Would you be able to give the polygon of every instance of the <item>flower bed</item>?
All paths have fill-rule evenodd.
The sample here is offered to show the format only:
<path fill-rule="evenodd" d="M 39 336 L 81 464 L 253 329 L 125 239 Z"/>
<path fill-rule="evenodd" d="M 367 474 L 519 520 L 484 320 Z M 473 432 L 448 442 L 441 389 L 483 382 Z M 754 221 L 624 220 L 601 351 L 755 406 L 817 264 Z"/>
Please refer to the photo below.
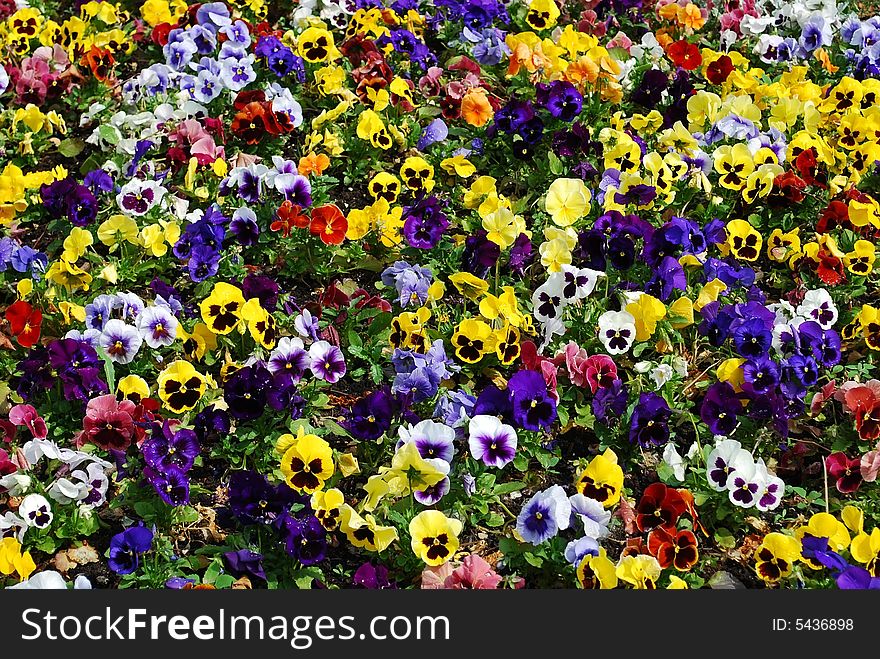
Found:
<path fill-rule="evenodd" d="M 0 349 L 0 579 L 7 587 L 196 588 L 658 588 L 741 587 L 880 588 L 880 380 L 874 378 L 880 332 L 875 241 L 880 234 L 880 18 L 841 3 L 538 0 L 376 0 L 72 2 L 0 0 L 0 32 L 5 46 L 0 75 L 0 279 L 3 291 Z"/>

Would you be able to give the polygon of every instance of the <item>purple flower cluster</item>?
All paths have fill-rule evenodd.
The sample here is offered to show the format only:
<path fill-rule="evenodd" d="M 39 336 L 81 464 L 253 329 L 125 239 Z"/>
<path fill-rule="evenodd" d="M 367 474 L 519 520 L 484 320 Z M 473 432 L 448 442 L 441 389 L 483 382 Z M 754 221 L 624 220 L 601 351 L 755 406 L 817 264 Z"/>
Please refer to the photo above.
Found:
<path fill-rule="evenodd" d="M 323 560 L 327 549 L 326 531 L 314 514 L 307 497 L 298 494 L 284 483 L 271 486 L 265 476 L 252 471 L 236 471 L 231 475 L 228 489 L 230 511 L 239 522 L 245 525 L 263 525 L 276 531 L 283 542 L 288 554 L 304 565 L 312 565 Z"/>
<path fill-rule="evenodd" d="M 146 464 L 144 475 L 159 495 L 168 505 L 175 506 L 184 505 L 189 502 L 189 479 L 187 475 L 200 451 L 196 431 L 172 425 L 167 419 L 161 426 L 157 423 L 151 424 L 150 435 L 140 447 Z"/>

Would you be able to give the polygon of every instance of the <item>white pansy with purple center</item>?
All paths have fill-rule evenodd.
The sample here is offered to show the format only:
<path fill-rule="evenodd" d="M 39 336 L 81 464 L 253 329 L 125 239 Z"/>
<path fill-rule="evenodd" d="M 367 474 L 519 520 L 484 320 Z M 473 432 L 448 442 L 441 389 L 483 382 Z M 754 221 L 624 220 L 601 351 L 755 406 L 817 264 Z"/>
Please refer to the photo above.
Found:
<path fill-rule="evenodd" d="M 826 289 L 822 288 L 807 291 L 802 302 L 797 308 L 797 314 L 806 319 L 815 321 L 825 330 L 831 329 L 838 319 L 838 311 L 830 295 Z"/>
<path fill-rule="evenodd" d="M 581 300 L 589 296 L 594 290 L 599 278 L 604 277 L 605 273 L 588 268 L 578 268 L 565 263 L 562 267 L 562 271 L 564 283 L 562 290 L 562 294 L 565 300 L 570 303 L 576 301 Z"/>
<path fill-rule="evenodd" d="M 730 475 L 727 481 L 728 497 L 733 504 L 745 508 L 753 507 L 757 501 L 759 491 L 762 485 L 754 462 L 750 455 L 748 464 L 743 460 Z"/>
<path fill-rule="evenodd" d="M 762 512 L 766 512 L 777 508 L 781 503 L 785 488 L 784 481 L 771 472 L 770 473 L 761 457 L 755 462 L 756 470 L 756 479 L 759 484 L 755 507 Z"/>
<path fill-rule="evenodd" d="M 538 287 L 532 295 L 533 315 L 539 322 L 546 323 L 559 318 L 566 303 L 563 291 L 565 284 L 564 275 L 560 272 L 550 274 L 545 283 Z"/>
<path fill-rule="evenodd" d="M 598 318 L 599 338 L 610 355 L 626 353 L 634 343 L 636 335 L 635 318 L 628 311 L 607 311 Z"/>
<path fill-rule="evenodd" d="M 143 216 L 161 202 L 167 190 L 155 181 L 149 180 L 134 179 L 123 186 L 117 195 L 117 203 L 121 210 L 128 215 Z"/>
<path fill-rule="evenodd" d="M 717 442 L 715 447 L 710 453 L 707 460 L 707 478 L 709 486 L 719 492 L 728 490 L 729 479 L 738 469 L 749 470 L 753 469 L 753 461 L 750 453 L 742 448 L 740 441 L 724 439 Z"/>
<path fill-rule="evenodd" d="M 502 422 L 497 417 L 489 415 L 476 415 L 469 421 L 469 436 L 468 443 L 471 454 L 476 459 L 491 467 L 501 468 L 512 461 L 515 457 L 518 441 L 515 429 L 511 426 Z"/>
<path fill-rule="evenodd" d="M 326 381 L 331 384 L 335 383 L 345 375 L 346 371 L 346 364 L 342 352 L 339 347 L 333 345 L 326 341 L 322 340 L 312 344 L 309 349 L 309 356 L 311 361 L 310 368 L 311 372 L 318 378 Z"/>
<path fill-rule="evenodd" d="M 141 347 L 143 340 L 137 329 L 118 319 L 111 319 L 106 325 L 99 339 L 99 344 L 111 360 L 117 363 L 126 364 L 131 362 Z"/>
<path fill-rule="evenodd" d="M 27 526 L 41 529 L 46 528 L 51 524 L 54 517 L 51 508 L 49 501 L 43 496 L 39 494 L 30 494 L 21 501 L 18 511 L 19 515 Z"/>
<path fill-rule="evenodd" d="M 179 323 L 168 307 L 160 306 L 150 306 L 138 315 L 136 326 L 139 333 L 148 346 L 154 349 L 173 344 L 176 337 Z"/>
<path fill-rule="evenodd" d="M 298 382 L 310 366 L 311 361 L 308 353 L 305 349 L 303 341 L 298 337 L 282 337 L 270 354 L 267 364 L 268 370 L 273 373 L 286 373 L 292 376 L 294 382 Z"/>
<path fill-rule="evenodd" d="M 455 451 L 454 441 L 456 434 L 454 429 L 447 425 L 430 420 L 424 420 L 415 425 L 407 427 L 403 426 L 398 429 L 399 439 L 395 448 L 396 451 L 404 444 L 411 441 L 415 443 L 421 457 L 427 460 L 434 459 L 439 459 L 448 463 L 452 461 Z"/>
<path fill-rule="evenodd" d="M 74 470 L 68 478 L 59 478 L 50 488 L 48 493 L 51 498 L 61 504 L 66 504 L 78 502 L 87 508 L 93 508 L 105 502 L 109 481 L 103 467 L 97 463 L 88 464 L 85 470 Z"/>

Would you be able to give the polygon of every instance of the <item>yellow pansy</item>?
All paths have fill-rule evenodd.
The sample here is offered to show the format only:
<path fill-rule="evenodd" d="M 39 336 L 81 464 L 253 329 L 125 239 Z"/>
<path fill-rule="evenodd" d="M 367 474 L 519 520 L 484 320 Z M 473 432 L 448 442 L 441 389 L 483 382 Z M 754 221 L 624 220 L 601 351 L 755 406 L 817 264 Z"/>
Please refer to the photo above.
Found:
<path fill-rule="evenodd" d="M 502 249 L 506 249 L 512 245 L 520 234 L 526 231 L 525 220 L 520 216 L 515 214 L 508 208 L 500 206 L 493 212 L 482 218 L 482 226 L 487 232 L 487 238 L 498 245 Z"/>
<path fill-rule="evenodd" d="M 451 175 L 453 174 L 463 178 L 468 178 L 476 172 L 476 168 L 463 154 L 459 154 L 441 161 L 440 166 L 444 171 Z"/>
<path fill-rule="evenodd" d="M 488 282 L 468 272 L 459 272 L 449 276 L 449 281 L 453 284 L 460 294 L 469 299 L 475 301 L 488 292 L 489 286 Z"/>
<path fill-rule="evenodd" d="M 68 261 L 74 262 L 84 255 L 88 247 L 92 245 L 94 239 L 90 231 L 86 229 L 78 227 L 71 228 L 70 233 L 63 243 L 63 247 L 62 258 Z"/>
<path fill-rule="evenodd" d="M 619 502 L 623 487 L 624 475 L 613 449 L 607 448 L 603 454 L 596 455 L 576 480 L 575 485 L 578 492 L 603 504 L 604 508 L 610 508 Z"/>
<path fill-rule="evenodd" d="M 728 239 L 726 244 L 733 256 L 739 259 L 751 262 L 756 261 L 760 255 L 763 242 L 761 234 L 751 226 L 751 224 L 745 220 L 735 219 L 727 223 L 726 228 Z"/>
<path fill-rule="evenodd" d="M 650 338 L 656 330 L 656 323 L 666 317 L 667 310 L 664 304 L 656 298 L 646 293 L 642 293 L 635 302 L 630 303 L 626 306 L 626 310 L 634 317 L 636 326 L 636 341 L 644 341 Z"/>
<path fill-rule="evenodd" d="M 694 303 L 695 310 L 700 311 L 707 303 L 716 301 L 721 293 L 727 289 L 727 285 L 721 280 L 716 278 L 704 285 L 700 291 L 697 299 Z"/>
<path fill-rule="evenodd" d="M 133 218 L 120 214 L 112 216 L 99 225 L 97 232 L 98 238 L 103 244 L 111 248 L 111 251 L 120 243 L 124 241 L 134 245 L 140 244 L 138 240 L 138 227 L 136 222 Z"/>
<path fill-rule="evenodd" d="M 461 521 L 454 518 L 448 518 L 441 512 L 437 510 L 424 510 L 414 517 L 409 524 L 409 530 L 411 538 L 411 547 L 414 553 L 429 566 L 439 566 L 450 560 L 458 549 L 459 545 L 458 535 L 461 533 L 463 526 Z"/>
<path fill-rule="evenodd" d="M 748 178 L 754 170 L 755 166 L 748 146 L 742 142 L 734 145 L 725 145 L 718 148 L 713 152 L 713 162 L 715 171 L 720 175 L 719 182 L 722 187 L 738 191 L 744 187 Z"/>

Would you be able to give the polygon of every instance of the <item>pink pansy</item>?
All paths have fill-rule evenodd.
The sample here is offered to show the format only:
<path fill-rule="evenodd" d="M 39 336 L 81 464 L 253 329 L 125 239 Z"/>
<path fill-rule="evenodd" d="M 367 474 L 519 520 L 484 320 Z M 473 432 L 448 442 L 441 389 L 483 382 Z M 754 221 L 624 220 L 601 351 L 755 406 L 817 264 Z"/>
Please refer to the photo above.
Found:
<path fill-rule="evenodd" d="M 880 473 L 880 442 L 876 447 L 871 451 L 862 456 L 860 464 L 860 471 L 862 478 L 865 482 L 874 482 Z"/>
<path fill-rule="evenodd" d="M 45 439 L 48 434 L 46 423 L 37 412 L 33 406 L 25 404 L 19 404 L 10 409 L 9 420 L 17 426 L 26 426 L 35 439 Z"/>
<path fill-rule="evenodd" d="M 584 373 L 593 394 L 595 394 L 598 389 L 610 387 L 617 378 L 617 368 L 615 363 L 610 356 L 602 354 L 597 354 L 589 357 L 583 365 Z"/>
<path fill-rule="evenodd" d="M 439 67 L 433 66 L 428 69 L 427 74 L 421 77 L 418 82 L 418 87 L 421 93 L 426 97 L 437 96 L 441 91 L 440 77 L 443 73 L 443 69 Z"/>
<path fill-rule="evenodd" d="M 462 562 L 455 567 L 450 561 L 438 567 L 427 567 L 422 571 L 421 589 L 497 589 L 503 579 L 494 570 L 490 564 L 477 554 L 470 554 L 464 558 Z"/>
<path fill-rule="evenodd" d="M 450 97 L 456 100 L 461 100 L 464 96 L 468 88 L 465 84 L 459 81 L 452 81 L 446 85 L 446 94 Z"/>
<path fill-rule="evenodd" d="M 587 379 L 584 368 L 588 355 L 585 349 L 581 348 L 574 342 L 569 342 L 565 347 L 563 351 L 554 358 L 553 363 L 557 366 L 564 362 L 569 379 L 575 386 L 582 387 L 587 386 Z"/>
<path fill-rule="evenodd" d="M 837 390 L 835 381 L 831 381 L 822 387 L 820 391 L 815 394 L 811 402 L 810 413 L 811 416 L 816 416 L 824 406 L 826 402 L 834 396 Z"/>
<path fill-rule="evenodd" d="M 433 567 L 427 567 L 423 570 L 421 578 L 421 589 L 444 589 L 446 580 L 452 573 L 454 567 L 448 562 L 439 566 Z"/>
<path fill-rule="evenodd" d="M 621 49 L 628 53 L 629 53 L 633 43 L 627 35 L 620 31 L 607 43 L 606 49 L 617 48 Z"/>
<path fill-rule="evenodd" d="M 453 571 L 445 580 L 444 587 L 448 589 L 497 589 L 503 579 L 494 570 L 490 564 L 477 554 L 471 554 L 463 559 L 462 564 Z"/>

